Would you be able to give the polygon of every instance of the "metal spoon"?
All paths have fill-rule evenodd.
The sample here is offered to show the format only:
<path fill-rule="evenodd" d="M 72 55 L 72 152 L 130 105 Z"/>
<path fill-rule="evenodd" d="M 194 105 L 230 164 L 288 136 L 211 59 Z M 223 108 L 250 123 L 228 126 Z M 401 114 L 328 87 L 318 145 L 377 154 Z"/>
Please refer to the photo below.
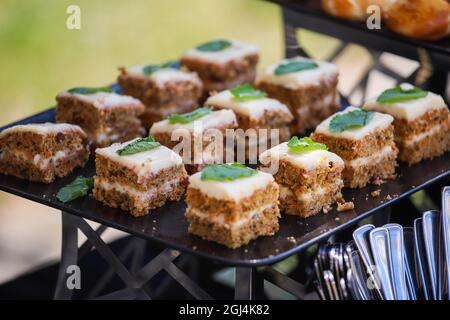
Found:
<path fill-rule="evenodd" d="M 414 229 L 411 227 L 403 227 L 403 234 L 404 240 L 405 274 L 406 280 L 409 296 L 411 300 L 417 300 L 418 298 L 416 290 L 419 286 L 418 281 L 418 277 L 416 268 L 415 264 L 414 251 Z"/>
<path fill-rule="evenodd" d="M 426 254 L 430 279 L 432 296 L 434 300 L 438 300 L 439 294 L 438 295 L 439 265 L 438 266 L 439 258 L 439 225 L 440 213 L 434 210 L 430 210 L 423 213 L 422 220 L 422 224 L 424 240 Z"/>
<path fill-rule="evenodd" d="M 415 253 L 415 257 L 416 265 L 419 277 L 419 288 L 422 292 L 425 300 L 430 300 L 432 296 L 430 285 L 430 280 L 426 257 L 424 241 L 423 237 L 422 218 L 418 218 L 414 220 L 414 233 Z"/>
<path fill-rule="evenodd" d="M 442 212 L 442 220 L 443 240 L 445 266 L 444 280 L 446 285 L 444 287 L 447 291 L 447 299 L 450 300 L 450 187 L 448 186 L 442 189 L 442 207 L 441 205 Z"/>
<path fill-rule="evenodd" d="M 400 224 L 387 224 L 383 227 L 387 229 L 389 238 L 390 265 L 390 269 L 391 279 L 393 285 L 395 300 L 409 300 L 408 292 L 407 287 L 404 261 L 405 257 L 404 249 L 403 228 Z"/>

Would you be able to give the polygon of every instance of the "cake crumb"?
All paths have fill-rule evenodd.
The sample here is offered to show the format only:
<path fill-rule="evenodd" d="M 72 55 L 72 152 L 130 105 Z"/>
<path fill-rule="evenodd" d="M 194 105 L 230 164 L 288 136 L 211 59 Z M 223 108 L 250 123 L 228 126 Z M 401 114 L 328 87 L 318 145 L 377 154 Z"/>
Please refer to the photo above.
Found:
<path fill-rule="evenodd" d="M 348 211 L 354 209 L 354 203 L 351 201 L 347 202 L 338 203 L 337 207 L 337 211 L 339 212 Z"/>
<path fill-rule="evenodd" d="M 386 198 L 386 200 L 391 200 L 392 199 L 391 195 L 387 195 Z"/>
<path fill-rule="evenodd" d="M 382 184 L 386 182 L 382 179 L 383 178 L 377 177 L 373 180 L 372 184 L 378 186 L 382 185 Z"/>
<path fill-rule="evenodd" d="M 378 189 L 376 190 L 372 192 L 371 191 L 371 196 L 374 198 L 380 196 L 381 190 L 382 189 Z"/>
<path fill-rule="evenodd" d="M 324 206 L 322 210 L 324 214 L 326 214 L 332 210 L 332 206 L 331 205 L 328 205 Z"/>
<path fill-rule="evenodd" d="M 193 246 L 192 248 L 195 252 L 197 250 L 197 246 Z"/>
<path fill-rule="evenodd" d="M 287 240 L 293 243 L 296 243 L 296 239 L 292 236 L 288 236 L 290 237 L 287 237 Z"/>

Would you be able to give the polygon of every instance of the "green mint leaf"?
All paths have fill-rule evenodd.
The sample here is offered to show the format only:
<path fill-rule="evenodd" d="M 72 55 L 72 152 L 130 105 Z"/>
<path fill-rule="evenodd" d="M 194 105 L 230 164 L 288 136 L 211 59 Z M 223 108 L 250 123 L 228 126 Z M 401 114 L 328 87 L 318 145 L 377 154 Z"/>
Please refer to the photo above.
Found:
<path fill-rule="evenodd" d="M 66 203 L 74 200 L 78 198 L 86 196 L 90 189 L 92 189 L 94 185 L 94 181 L 93 178 L 88 178 L 80 176 L 73 181 L 59 190 L 56 196 L 59 201 Z"/>
<path fill-rule="evenodd" d="M 297 136 L 293 136 L 289 141 L 287 145 L 290 152 L 302 152 L 316 150 L 328 150 L 327 146 L 325 144 L 314 142 L 311 138 L 307 137 L 301 138 L 300 140 Z"/>
<path fill-rule="evenodd" d="M 105 86 L 103 87 L 90 88 L 88 87 L 76 87 L 68 90 L 67 92 L 74 94 L 94 94 L 100 92 L 114 93 L 114 89 L 110 86 Z"/>
<path fill-rule="evenodd" d="M 235 101 L 239 102 L 243 102 L 251 100 L 260 99 L 265 97 L 268 95 L 264 92 L 256 89 L 250 85 L 249 84 L 245 84 L 245 85 L 236 86 L 230 90 L 233 96 L 232 100 Z"/>
<path fill-rule="evenodd" d="M 127 145 L 121 149 L 117 150 L 117 154 L 121 156 L 133 155 L 134 154 L 146 151 L 151 150 L 160 146 L 160 143 L 156 141 L 154 137 L 153 136 L 149 136 L 149 137 L 137 139 L 137 140 Z"/>
<path fill-rule="evenodd" d="M 364 126 L 371 121 L 374 115 L 374 112 L 367 111 L 361 110 L 355 110 L 343 114 L 339 114 L 333 117 L 330 122 L 329 128 L 331 132 L 337 133 L 342 132 L 349 129 L 359 128 Z"/>
<path fill-rule="evenodd" d="M 318 64 L 314 62 L 310 61 L 292 61 L 278 65 L 274 72 L 276 76 L 277 75 L 281 75 L 290 73 L 294 73 L 302 71 L 314 69 L 318 68 Z"/>
<path fill-rule="evenodd" d="M 198 46 L 195 48 L 199 51 L 208 52 L 214 52 L 221 51 L 231 46 L 232 45 L 230 41 L 224 40 L 213 40 L 215 41 L 211 41 Z"/>
<path fill-rule="evenodd" d="M 165 63 L 159 64 L 150 64 L 143 67 L 142 72 L 147 75 L 150 75 L 155 72 L 162 69 L 168 68 L 175 69 L 179 69 L 179 62 L 177 61 L 170 61 Z"/>
<path fill-rule="evenodd" d="M 206 167 L 201 171 L 201 180 L 204 181 L 210 180 L 215 181 L 233 181 L 237 179 L 253 176 L 257 173 L 257 170 L 249 168 L 244 165 L 240 163 L 234 163 L 230 164 L 213 164 Z"/>
<path fill-rule="evenodd" d="M 212 112 L 212 109 L 207 107 L 201 107 L 191 112 L 182 114 L 173 114 L 168 117 L 169 123 L 174 124 L 186 124 L 196 120 Z"/>
<path fill-rule="evenodd" d="M 396 86 L 396 87 L 386 90 L 377 98 L 377 103 L 393 103 L 419 99 L 427 96 L 428 92 L 425 91 L 417 87 L 414 87 L 410 90 L 402 90 L 401 86 Z"/>

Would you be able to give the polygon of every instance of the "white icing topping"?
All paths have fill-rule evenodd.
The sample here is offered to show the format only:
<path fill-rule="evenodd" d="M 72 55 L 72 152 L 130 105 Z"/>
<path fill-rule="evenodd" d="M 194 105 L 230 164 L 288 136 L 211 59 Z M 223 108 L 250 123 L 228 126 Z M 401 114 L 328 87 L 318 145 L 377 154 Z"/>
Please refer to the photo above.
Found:
<path fill-rule="evenodd" d="M 428 96 L 418 99 L 401 102 L 391 103 L 379 103 L 374 99 L 366 102 L 363 108 L 366 110 L 371 110 L 389 114 L 396 118 L 403 119 L 408 121 L 412 121 L 417 118 L 421 116 L 431 110 L 447 108 L 446 104 L 442 97 L 429 91 Z"/>
<path fill-rule="evenodd" d="M 154 134 L 157 132 L 172 132 L 178 129 L 182 129 L 197 133 L 201 133 L 207 130 L 212 128 L 227 127 L 231 128 L 232 127 L 237 126 L 237 121 L 236 116 L 232 110 L 221 110 L 217 111 L 214 111 L 192 122 L 186 124 L 182 124 L 178 123 L 171 124 L 168 119 L 157 122 L 153 124 L 150 130 L 150 134 Z"/>
<path fill-rule="evenodd" d="M 141 76 L 147 76 L 156 83 L 161 86 L 168 82 L 186 81 L 193 82 L 197 84 L 201 83 L 197 73 L 193 72 L 187 72 L 180 70 L 172 68 L 164 68 L 154 72 L 149 75 L 144 74 L 143 70 L 146 65 L 138 65 L 127 68 L 127 72 L 130 74 L 133 74 Z"/>
<path fill-rule="evenodd" d="M 213 181 L 209 180 L 203 181 L 201 179 L 201 171 L 189 177 L 189 187 L 197 189 L 202 193 L 210 197 L 218 199 L 230 199 L 237 202 L 244 198 L 250 197 L 257 189 L 265 189 L 269 183 L 273 182 L 274 180 L 273 176 L 264 172 L 258 171 L 254 176 L 237 179 L 233 181 Z"/>
<path fill-rule="evenodd" d="M 286 59 L 265 68 L 262 72 L 257 75 L 256 83 L 265 82 L 280 85 L 290 89 L 295 89 L 307 85 L 318 85 L 320 81 L 329 79 L 338 75 L 338 69 L 336 65 L 322 61 L 316 61 L 302 57 L 298 57 L 290 59 Z M 314 62 L 318 64 L 318 68 L 280 75 L 274 73 L 276 68 L 282 63 L 286 63 L 291 61 L 303 61 Z"/>
<path fill-rule="evenodd" d="M 370 122 L 364 126 L 359 128 L 349 129 L 342 132 L 331 132 L 329 129 L 330 122 L 333 117 L 339 114 L 344 114 L 356 110 L 360 109 L 355 107 L 350 106 L 343 111 L 336 113 L 325 120 L 317 126 L 315 132 L 324 134 L 330 136 L 349 139 L 357 140 L 361 139 L 367 135 L 373 133 L 377 129 L 383 129 L 389 126 L 393 121 L 393 116 L 389 115 L 377 112 L 376 111 L 374 115 Z"/>
<path fill-rule="evenodd" d="M 297 167 L 309 170 L 322 166 L 327 166 L 330 161 L 337 163 L 342 166 L 344 165 L 343 160 L 337 155 L 331 152 L 324 150 L 319 150 L 307 151 L 299 153 L 294 153 L 289 151 L 287 144 L 287 141 L 270 149 L 262 153 L 259 157 L 260 162 L 264 165 L 268 165 L 276 161 L 286 161 Z"/>
<path fill-rule="evenodd" d="M 77 97 L 77 98 L 86 102 L 92 103 L 95 107 L 100 109 L 107 108 L 123 107 L 125 105 L 129 106 L 133 105 L 137 107 L 143 107 L 142 103 L 137 99 L 130 96 L 122 95 L 116 93 L 106 92 L 99 92 L 92 94 L 81 94 L 75 93 L 63 92 L 57 96 L 71 95 Z"/>
<path fill-rule="evenodd" d="M 14 126 L 4 130 L 0 133 L 0 137 L 2 137 L 9 133 L 20 132 L 32 132 L 40 134 L 56 133 L 60 132 L 71 131 L 76 131 L 84 133 L 82 129 L 79 126 L 65 123 L 44 123 L 40 124 L 32 124 L 20 125 Z"/>
<path fill-rule="evenodd" d="M 99 154 L 123 165 L 135 171 L 138 176 L 141 176 L 157 172 L 161 170 L 182 164 L 182 158 L 176 153 L 170 149 L 164 146 L 160 146 L 156 148 L 131 155 L 121 156 L 117 154 L 118 150 L 133 142 L 138 139 L 134 139 L 124 143 L 117 143 L 105 148 L 96 149 L 96 154 Z"/>
<path fill-rule="evenodd" d="M 288 114 L 292 117 L 292 115 L 287 106 L 283 104 L 277 100 L 269 98 L 264 98 L 251 100 L 244 102 L 233 101 L 233 95 L 228 89 L 219 93 L 208 98 L 205 104 L 207 105 L 214 106 L 220 108 L 225 108 L 230 109 L 234 111 L 248 116 L 255 119 L 258 119 L 264 116 L 265 112 L 268 111 L 283 113 Z"/>
<path fill-rule="evenodd" d="M 359 167 L 372 163 L 376 163 L 381 161 L 387 156 L 396 152 L 393 148 L 392 146 L 385 146 L 384 148 L 379 151 L 374 153 L 369 156 L 365 157 L 359 157 L 349 161 L 345 161 L 345 166 L 348 167 Z"/>
<path fill-rule="evenodd" d="M 232 45 L 224 50 L 212 52 L 200 51 L 195 48 L 188 49 L 183 55 L 183 58 L 198 60 L 220 64 L 221 64 L 237 59 L 241 59 L 246 56 L 255 54 L 259 54 L 259 49 L 255 45 L 241 42 L 234 40 L 230 40 Z"/>
<path fill-rule="evenodd" d="M 257 217 L 261 214 L 267 209 L 273 209 L 278 205 L 271 203 L 273 204 L 268 204 L 251 211 L 247 211 L 245 216 L 240 217 L 235 221 L 230 223 L 225 223 L 225 218 L 223 214 L 219 215 L 211 215 L 206 212 L 200 210 L 195 208 L 188 207 L 187 212 L 188 210 L 188 215 L 193 215 L 207 220 L 218 225 L 223 225 L 225 228 L 232 229 L 242 226 L 250 220 Z"/>

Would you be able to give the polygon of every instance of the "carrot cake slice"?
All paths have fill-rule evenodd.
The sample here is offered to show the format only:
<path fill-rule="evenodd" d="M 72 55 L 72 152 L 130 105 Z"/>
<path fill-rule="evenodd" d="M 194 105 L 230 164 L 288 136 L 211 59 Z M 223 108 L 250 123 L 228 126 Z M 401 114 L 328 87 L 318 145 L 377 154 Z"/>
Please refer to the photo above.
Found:
<path fill-rule="evenodd" d="M 166 202 L 179 200 L 185 192 L 188 177 L 180 156 L 168 148 L 159 144 L 152 136 L 145 138 L 139 138 L 123 143 L 117 143 L 105 148 L 96 149 L 96 175 L 94 179 L 94 187 L 93 194 L 96 199 L 113 208 L 120 208 L 129 212 L 136 217 L 148 214 L 151 209 L 163 206 Z"/>
<path fill-rule="evenodd" d="M 121 72 L 118 78 L 118 82 L 123 90 L 125 94 L 135 97 L 142 101 L 147 108 L 141 118 L 145 127 L 150 128 L 153 123 L 165 119 L 170 113 L 182 113 L 191 111 L 197 107 L 199 100 L 202 95 L 202 84 L 200 79 L 196 73 L 181 69 L 178 62 L 169 62 L 161 64 L 139 65 L 126 68 L 120 68 Z"/>
<path fill-rule="evenodd" d="M 246 244 L 260 236 L 270 236 L 279 230 L 278 220 L 280 215 L 278 205 L 279 188 L 272 175 L 250 168 L 238 163 L 231 164 L 216 164 L 208 166 L 201 171 L 189 177 L 189 184 L 186 197 L 187 209 L 185 214 L 189 224 L 189 233 L 199 236 L 207 240 L 216 242 L 234 249 Z"/>
<path fill-rule="evenodd" d="M 389 115 L 376 112 L 370 112 L 354 107 L 348 107 L 344 111 L 339 112 L 325 120 L 319 125 L 311 136 L 313 140 L 325 144 L 331 152 L 333 152 L 340 156 L 345 162 L 345 168 L 343 172 L 344 186 L 352 188 L 360 188 L 366 186 L 369 182 L 378 183 L 384 179 L 390 179 L 395 177 L 396 162 L 398 151 L 394 141 L 394 136 L 393 117 Z"/>
<path fill-rule="evenodd" d="M 261 136 L 264 140 L 257 139 L 256 143 L 260 146 L 261 141 L 266 148 L 258 153 L 266 150 L 270 142 L 273 135 L 276 135 L 277 143 L 287 141 L 290 137 L 290 124 L 293 120 L 293 116 L 288 107 L 277 100 L 266 97 L 266 93 L 256 89 L 249 85 L 241 85 L 212 95 L 206 100 L 205 104 L 216 109 L 229 109 L 235 112 L 238 122 L 238 128 L 244 131 L 251 129 L 255 132 L 258 138 Z"/>
<path fill-rule="evenodd" d="M 87 136 L 79 126 L 68 124 L 42 123 L 44 124 L 35 124 L 19 125 L 3 130 L 0 134 L 0 173 L 11 175 L 24 179 L 49 183 L 53 182 L 56 177 L 65 177 L 77 167 L 84 167 L 89 157 L 89 149 Z"/>
<path fill-rule="evenodd" d="M 214 111 L 210 108 L 206 107 L 201 107 L 189 113 L 183 114 L 174 114 L 169 116 L 168 119 L 154 123 L 150 130 L 150 134 L 153 136 L 163 145 L 173 149 L 182 156 L 188 172 L 192 173 L 196 172 L 202 168 L 207 164 L 216 163 L 223 163 L 225 155 L 226 139 L 227 135 L 234 136 L 233 129 L 237 128 L 237 121 L 235 113 L 231 110 L 220 110 Z"/>
<path fill-rule="evenodd" d="M 144 112 L 144 106 L 139 100 L 129 96 L 116 94 L 111 87 L 104 87 L 94 88 L 78 87 L 63 92 L 57 95 L 56 118 L 57 122 L 64 122 L 79 125 L 86 133 L 96 147 L 104 147 L 116 142 L 122 142 L 144 135 L 144 129 L 138 117 Z"/>
<path fill-rule="evenodd" d="M 405 83 L 385 91 L 374 100 L 366 102 L 363 108 L 366 110 L 371 110 L 391 114 L 394 118 L 394 138 L 399 150 L 399 160 L 411 164 L 417 163 L 425 159 L 431 159 L 441 155 L 450 149 L 450 112 L 442 97 L 434 93 L 425 91 L 410 84 Z"/>
<path fill-rule="evenodd" d="M 342 198 L 341 191 L 343 184 L 341 174 L 344 168 L 344 161 L 337 155 L 328 151 L 324 144 L 318 143 L 307 137 L 300 139 L 295 136 L 288 141 L 266 151 L 260 155 L 260 161 L 262 165 L 261 170 L 273 173 L 276 181 L 280 188 L 280 210 L 286 214 L 297 215 L 304 218 L 314 215 L 333 204 L 336 200 Z"/>
<path fill-rule="evenodd" d="M 204 98 L 211 91 L 221 91 L 235 86 L 241 84 L 253 82 L 259 57 L 259 49 L 254 45 L 233 40 L 214 40 L 190 49 L 185 52 L 181 59 L 181 64 L 187 67 L 189 70 L 197 72 L 203 82 Z"/>
<path fill-rule="evenodd" d="M 286 59 L 276 64 L 269 66 L 259 73 L 256 79 L 256 86 L 267 93 L 271 97 L 276 99 L 287 105 L 291 110 L 295 118 L 292 129 L 296 133 L 302 133 L 309 128 L 313 128 L 323 120 L 337 111 L 340 107 L 340 97 L 337 90 L 338 76 L 338 69 L 336 65 L 326 62 L 313 60 L 301 57 L 294 57 L 296 58 Z"/>

